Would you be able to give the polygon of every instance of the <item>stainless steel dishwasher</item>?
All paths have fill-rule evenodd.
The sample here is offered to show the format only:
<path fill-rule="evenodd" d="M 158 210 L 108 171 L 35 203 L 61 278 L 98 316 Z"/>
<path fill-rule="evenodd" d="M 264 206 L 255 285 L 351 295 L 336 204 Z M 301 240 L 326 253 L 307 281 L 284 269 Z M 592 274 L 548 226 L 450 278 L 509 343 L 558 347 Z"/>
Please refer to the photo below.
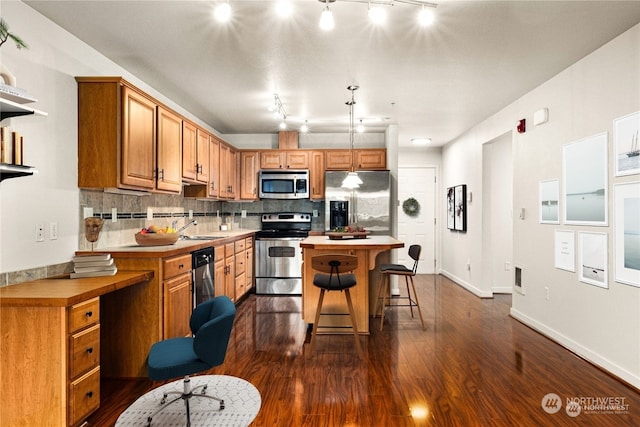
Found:
<path fill-rule="evenodd" d="M 194 308 L 201 303 L 214 297 L 214 282 L 213 275 L 214 251 L 213 247 L 202 249 L 192 252 L 193 298 L 193 306 Z"/>

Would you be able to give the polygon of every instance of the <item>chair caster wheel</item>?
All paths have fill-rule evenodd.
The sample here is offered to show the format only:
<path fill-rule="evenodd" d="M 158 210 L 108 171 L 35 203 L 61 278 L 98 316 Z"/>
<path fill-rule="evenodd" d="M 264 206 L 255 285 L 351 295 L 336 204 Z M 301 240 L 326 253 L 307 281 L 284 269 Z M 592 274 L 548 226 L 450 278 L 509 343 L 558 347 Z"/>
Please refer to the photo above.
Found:
<path fill-rule="evenodd" d="M 220 410 L 221 410 L 225 409 L 225 404 L 223 399 L 220 403 Z"/>
<path fill-rule="evenodd" d="M 148 417 L 147 419 L 147 423 L 146 427 L 151 427 L 151 425 L 152 417 Z"/>

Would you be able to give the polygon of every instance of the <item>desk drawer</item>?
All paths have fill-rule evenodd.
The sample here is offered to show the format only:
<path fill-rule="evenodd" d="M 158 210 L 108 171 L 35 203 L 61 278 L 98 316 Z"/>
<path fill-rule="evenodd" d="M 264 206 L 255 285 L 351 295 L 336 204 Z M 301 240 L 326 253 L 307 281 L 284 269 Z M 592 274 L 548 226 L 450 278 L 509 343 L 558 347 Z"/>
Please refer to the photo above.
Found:
<path fill-rule="evenodd" d="M 173 257 L 163 260 L 163 281 L 179 275 L 190 271 L 191 267 L 192 259 L 191 254 Z"/>
<path fill-rule="evenodd" d="M 100 399 L 100 368 L 97 367 L 69 385 L 69 415 L 70 425 L 74 425 L 86 417 L 92 412 L 99 407 Z"/>
<path fill-rule="evenodd" d="M 244 251 L 245 249 L 245 239 L 240 239 L 236 241 L 235 242 L 235 253 L 239 253 Z"/>
<path fill-rule="evenodd" d="M 69 359 L 70 377 L 72 379 L 95 366 L 99 365 L 100 355 L 100 326 L 99 324 L 75 334 L 70 337 Z"/>
<path fill-rule="evenodd" d="M 69 332 L 73 333 L 87 326 L 98 322 L 100 317 L 100 309 L 99 298 L 94 298 L 72 306 L 69 310 Z"/>

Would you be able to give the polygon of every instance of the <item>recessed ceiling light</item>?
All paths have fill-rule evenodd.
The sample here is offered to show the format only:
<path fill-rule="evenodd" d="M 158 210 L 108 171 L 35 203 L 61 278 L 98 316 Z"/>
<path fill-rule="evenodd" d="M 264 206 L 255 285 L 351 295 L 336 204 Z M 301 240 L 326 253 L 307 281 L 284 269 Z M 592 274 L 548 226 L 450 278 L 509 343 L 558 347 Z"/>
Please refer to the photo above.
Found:
<path fill-rule="evenodd" d="M 427 145 L 431 143 L 431 139 L 429 138 L 423 137 L 419 137 L 417 138 L 412 138 L 411 141 L 414 145 Z"/>
<path fill-rule="evenodd" d="M 287 17 L 291 15 L 292 14 L 293 8 L 291 1 L 287 0 L 279 0 L 276 5 L 276 9 L 279 16 L 283 17 Z"/>

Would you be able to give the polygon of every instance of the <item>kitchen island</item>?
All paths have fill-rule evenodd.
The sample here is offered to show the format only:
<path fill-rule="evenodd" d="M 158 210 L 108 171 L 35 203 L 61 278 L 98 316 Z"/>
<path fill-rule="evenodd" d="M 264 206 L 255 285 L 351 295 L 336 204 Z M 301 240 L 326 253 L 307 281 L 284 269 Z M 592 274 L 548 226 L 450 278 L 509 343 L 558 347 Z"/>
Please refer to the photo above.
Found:
<path fill-rule="evenodd" d="M 308 323 L 313 323 L 316 311 L 320 290 L 313 285 L 313 278 L 316 272 L 312 267 L 310 259 L 314 256 L 332 253 L 354 255 L 358 257 L 358 268 L 354 271 L 358 284 L 350 289 L 359 332 L 365 334 L 369 334 L 369 315 L 374 311 L 376 291 L 380 280 L 380 275 L 376 267 L 382 263 L 388 263 L 390 258 L 390 250 L 404 247 L 404 243 L 390 236 L 370 236 L 361 239 L 347 238 L 333 241 L 326 236 L 310 236 L 303 240 L 300 245 L 303 253 L 303 271 L 302 312 L 303 320 Z M 323 313 L 347 313 L 347 309 L 345 299 L 342 293 L 335 292 L 326 294 L 323 306 Z M 348 316 L 338 315 L 327 315 L 321 317 L 321 325 L 326 326 L 349 326 Z M 337 333 L 351 333 L 350 329 L 337 329 L 324 328 L 324 332 Z"/>

